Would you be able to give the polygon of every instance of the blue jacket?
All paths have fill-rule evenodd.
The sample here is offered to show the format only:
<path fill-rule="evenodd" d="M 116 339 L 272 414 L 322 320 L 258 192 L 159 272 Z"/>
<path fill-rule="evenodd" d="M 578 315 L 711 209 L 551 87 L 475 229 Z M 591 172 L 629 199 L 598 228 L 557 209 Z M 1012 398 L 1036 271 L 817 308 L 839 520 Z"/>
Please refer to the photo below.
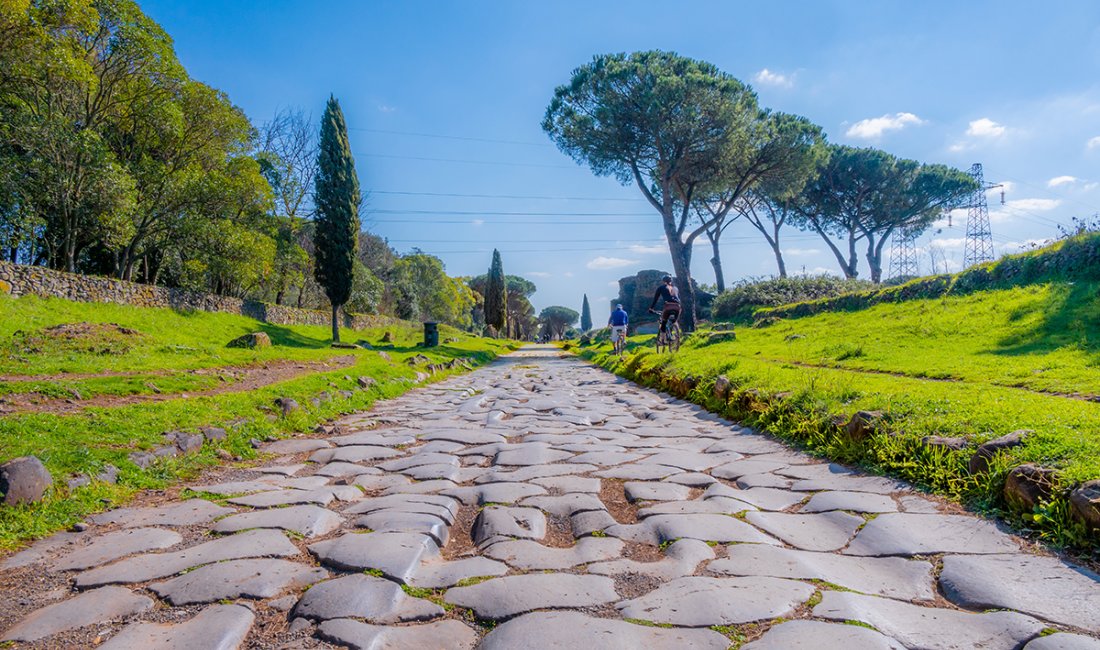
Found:
<path fill-rule="evenodd" d="M 628 315 L 626 311 L 621 309 L 617 309 L 612 312 L 609 321 L 609 325 L 614 326 L 624 326 L 628 325 Z"/>

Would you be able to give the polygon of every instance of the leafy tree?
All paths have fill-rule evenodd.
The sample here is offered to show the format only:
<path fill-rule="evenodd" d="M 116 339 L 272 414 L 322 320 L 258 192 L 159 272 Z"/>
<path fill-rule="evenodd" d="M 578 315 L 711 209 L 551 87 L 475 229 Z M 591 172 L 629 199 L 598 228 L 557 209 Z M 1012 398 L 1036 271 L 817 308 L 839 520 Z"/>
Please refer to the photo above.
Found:
<path fill-rule="evenodd" d="M 442 262 L 439 258 L 418 252 L 398 258 L 395 265 L 393 280 L 396 297 L 396 312 L 399 317 L 410 320 L 430 320 L 447 323 L 459 327 L 469 327 L 471 323 L 471 309 L 475 302 L 473 291 L 461 280 L 447 276 Z"/>
<path fill-rule="evenodd" d="M 351 295 L 344 308 L 352 313 L 373 314 L 378 312 L 378 308 L 386 285 L 357 259 L 354 263 L 354 274 Z"/>
<path fill-rule="evenodd" d="M 506 329 L 507 325 L 507 286 L 501 258 L 498 250 L 494 249 L 484 296 L 485 321 L 487 325 L 502 335 L 507 335 Z"/>
<path fill-rule="evenodd" d="M 553 338 L 559 339 L 563 338 L 567 329 L 577 322 L 579 316 L 578 312 L 569 308 L 562 306 L 551 306 L 542 310 L 539 316 L 539 320 L 545 332 Z"/>
<path fill-rule="evenodd" d="M 851 279 L 858 276 L 858 244 L 864 241 L 872 281 L 878 283 L 882 275 L 882 251 L 891 234 L 901 227 L 917 235 L 927 229 L 943 212 L 962 204 L 976 188 L 974 180 L 967 173 L 946 166 L 922 164 L 916 161 L 897 158 L 882 150 L 833 145 L 828 159 L 806 186 L 798 201 L 800 227 L 818 233 L 833 252 L 845 277 Z M 840 238 L 847 250 L 843 251 L 832 239 Z"/>
<path fill-rule="evenodd" d="M 580 321 L 580 327 L 582 332 L 589 332 L 592 328 L 592 321 L 590 305 L 586 294 L 584 293 Z"/>
<path fill-rule="evenodd" d="M 537 291 L 536 284 L 520 276 L 506 275 L 507 305 L 506 312 L 507 322 L 506 335 L 510 338 L 521 340 L 531 340 L 537 335 L 538 319 L 529 297 Z M 481 310 L 479 315 L 477 302 L 474 306 L 473 319 L 475 326 L 479 320 L 484 325 L 484 296 L 487 291 L 488 275 L 484 274 L 467 280 L 467 285 L 476 293 L 481 305 Z"/>
<path fill-rule="evenodd" d="M 353 272 L 359 227 L 358 211 L 360 200 L 359 185 L 348 140 L 346 124 L 337 100 L 330 95 L 322 121 L 319 151 L 318 170 L 315 183 L 316 227 L 314 238 L 316 260 L 314 273 L 318 283 L 323 287 L 332 307 L 333 342 L 339 342 L 338 310 L 350 297 L 354 276 Z"/>
<path fill-rule="evenodd" d="M 769 177 L 777 177 L 806 164 L 803 160 L 813 141 L 820 139 L 820 129 L 802 118 L 761 111 L 754 93 L 744 84 L 710 64 L 659 51 L 604 55 L 575 70 L 570 83 L 557 88 L 542 125 L 561 150 L 602 176 L 611 175 L 624 184 L 634 182 L 651 205 L 660 213 L 684 307 L 683 326 L 691 330 L 695 320 L 695 293 L 690 271 L 693 243 L 727 213 L 743 192 Z M 702 201 L 716 210 L 696 225 L 690 217 Z"/>

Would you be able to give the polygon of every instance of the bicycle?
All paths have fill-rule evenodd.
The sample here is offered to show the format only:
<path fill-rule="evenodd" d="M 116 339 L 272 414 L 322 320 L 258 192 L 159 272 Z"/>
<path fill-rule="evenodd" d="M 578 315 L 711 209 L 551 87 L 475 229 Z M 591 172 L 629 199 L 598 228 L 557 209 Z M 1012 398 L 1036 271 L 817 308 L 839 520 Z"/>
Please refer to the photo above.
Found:
<path fill-rule="evenodd" d="M 674 313 L 669 316 L 664 327 L 659 329 L 656 338 L 656 349 L 658 353 L 662 353 L 662 347 L 665 351 L 673 353 L 679 350 L 682 334 L 678 321 L 678 314 Z M 660 313 L 655 310 L 649 310 L 653 313 Z"/>
<path fill-rule="evenodd" d="M 611 334 L 613 341 L 613 349 L 615 354 L 622 358 L 624 354 L 626 345 L 626 334 L 624 330 L 621 334 L 613 327 L 611 330 Z"/>

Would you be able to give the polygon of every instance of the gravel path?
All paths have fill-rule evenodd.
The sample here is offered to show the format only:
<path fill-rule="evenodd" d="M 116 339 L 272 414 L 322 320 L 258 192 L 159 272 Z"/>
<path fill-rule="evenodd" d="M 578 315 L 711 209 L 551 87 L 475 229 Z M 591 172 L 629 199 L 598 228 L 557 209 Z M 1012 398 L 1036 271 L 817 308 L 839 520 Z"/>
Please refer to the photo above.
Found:
<path fill-rule="evenodd" d="M 190 487 L 212 497 L 115 510 L 94 517 L 87 532 L 58 534 L 0 562 L 5 607 L 0 609 L 0 640 L 17 647 L 188 648 L 712 648 L 779 649 L 818 648 L 1005 649 L 1100 648 L 1100 576 L 1039 552 L 987 521 L 949 509 L 895 481 L 820 462 L 767 437 L 608 374 L 553 348 L 532 346 L 473 373 L 419 389 L 338 422 L 333 432 L 268 444 L 273 461 L 225 481 Z"/>

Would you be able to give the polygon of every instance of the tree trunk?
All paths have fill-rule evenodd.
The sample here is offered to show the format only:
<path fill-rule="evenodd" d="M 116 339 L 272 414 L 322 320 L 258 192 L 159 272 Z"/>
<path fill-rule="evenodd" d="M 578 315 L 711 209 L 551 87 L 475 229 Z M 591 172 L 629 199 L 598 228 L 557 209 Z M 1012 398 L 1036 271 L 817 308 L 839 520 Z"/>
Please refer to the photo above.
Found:
<path fill-rule="evenodd" d="M 669 245 L 677 284 L 679 291 L 682 310 L 680 320 L 680 324 L 683 331 L 690 332 L 694 330 L 696 319 L 696 304 L 693 283 L 691 282 L 690 267 L 692 248 L 691 244 L 685 244 L 677 237 L 669 237 Z"/>
<path fill-rule="evenodd" d="M 778 242 L 772 245 L 778 268 L 779 278 L 787 278 L 787 271 L 782 253 Z"/>
<path fill-rule="evenodd" d="M 332 308 L 332 334 L 333 342 L 336 343 L 340 342 L 339 325 L 338 316 L 339 306 L 333 303 Z"/>
<path fill-rule="evenodd" d="M 275 305 L 281 305 L 284 298 L 284 290 L 280 289 L 277 293 L 275 299 Z"/>
<path fill-rule="evenodd" d="M 720 255 L 719 241 L 720 231 L 713 233 L 713 235 L 709 230 L 706 234 L 712 245 L 712 249 L 713 255 L 710 261 L 713 267 L 715 275 L 717 292 L 721 293 L 725 291 L 725 286 L 721 256 Z"/>

